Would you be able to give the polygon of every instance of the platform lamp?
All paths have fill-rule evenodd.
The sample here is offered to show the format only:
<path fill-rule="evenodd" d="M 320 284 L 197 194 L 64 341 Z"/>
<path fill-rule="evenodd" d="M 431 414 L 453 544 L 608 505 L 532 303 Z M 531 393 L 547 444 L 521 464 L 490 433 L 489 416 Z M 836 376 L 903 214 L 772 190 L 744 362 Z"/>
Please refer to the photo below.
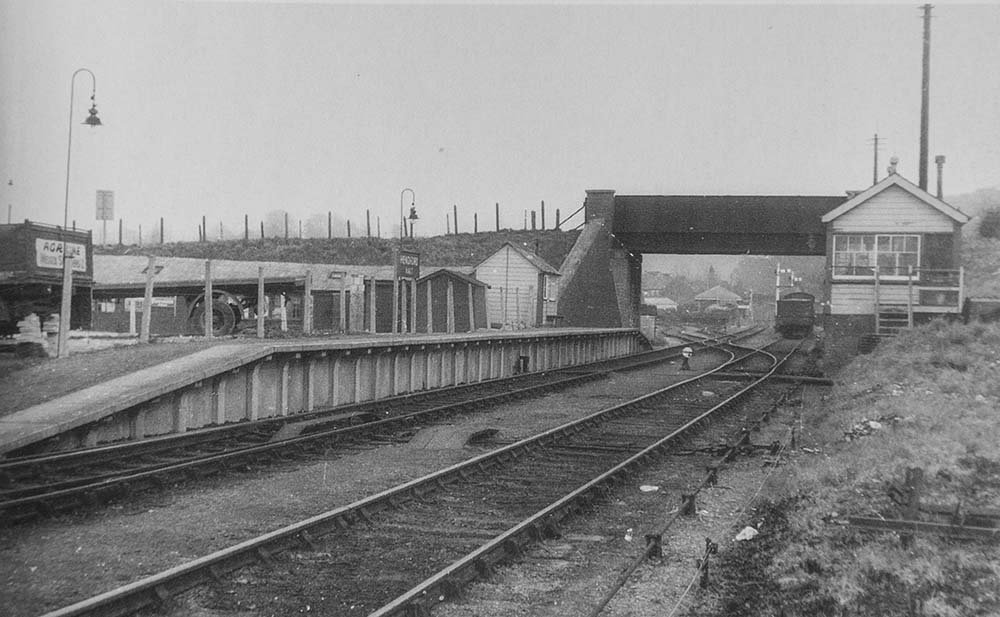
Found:
<path fill-rule="evenodd" d="M 410 219 L 417 219 L 415 208 L 415 192 L 409 188 L 405 188 L 401 191 L 400 200 L 400 213 L 399 217 L 400 227 L 400 247 L 402 247 L 402 238 L 406 236 L 407 230 L 407 220 L 404 216 L 404 196 L 406 192 L 410 192 L 411 196 Z"/>
<path fill-rule="evenodd" d="M 67 244 L 65 238 L 65 234 L 68 229 L 69 217 L 68 213 L 69 205 L 70 170 L 73 123 L 74 94 L 75 78 L 80 72 L 86 72 L 91 76 L 92 82 L 91 106 L 89 110 L 89 116 L 81 123 L 93 127 L 101 126 L 102 122 L 97 114 L 96 101 L 96 78 L 91 70 L 84 68 L 79 68 L 71 75 L 71 87 L 69 107 L 69 121 L 66 174 L 62 252 L 63 258 L 63 279 L 59 329 L 57 343 L 57 353 L 59 358 L 69 357 L 68 340 L 70 321 L 72 286 L 72 261 L 67 259 Z"/>
<path fill-rule="evenodd" d="M 407 219 L 404 215 L 404 197 L 407 192 L 411 194 L 410 218 L 416 218 L 415 203 L 415 192 L 410 188 L 404 188 L 400 194 L 399 227 L 399 247 L 396 254 L 395 263 L 394 281 L 393 302 L 393 320 L 392 331 L 395 335 L 399 329 L 401 322 L 405 325 L 405 318 L 401 319 L 401 310 L 400 293 L 402 285 L 402 281 L 400 275 L 400 261 L 404 243 L 404 238 L 407 232 Z M 404 327 L 402 329 L 404 333 L 408 328 Z"/>

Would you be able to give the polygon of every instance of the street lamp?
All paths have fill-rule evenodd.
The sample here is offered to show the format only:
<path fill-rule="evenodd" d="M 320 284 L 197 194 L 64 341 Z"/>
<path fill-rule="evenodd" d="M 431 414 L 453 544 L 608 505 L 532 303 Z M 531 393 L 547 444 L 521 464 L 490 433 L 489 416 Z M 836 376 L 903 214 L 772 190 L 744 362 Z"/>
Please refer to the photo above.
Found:
<path fill-rule="evenodd" d="M 416 327 L 412 322 L 415 317 L 415 306 L 411 306 L 413 317 L 408 325 L 400 300 L 400 292 L 403 286 L 400 274 L 401 266 L 400 262 L 403 248 L 403 239 L 406 234 L 407 224 L 407 219 L 404 215 L 404 196 L 408 190 L 411 195 L 411 202 L 409 220 L 418 219 L 415 208 L 415 192 L 409 188 L 404 188 L 400 195 L 399 230 L 399 247 L 396 253 L 395 262 L 393 301 L 393 321 L 392 332 L 396 333 L 400 329 L 404 332 L 408 331 L 409 327 Z M 415 305 L 415 285 L 413 293 Z"/>
<path fill-rule="evenodd" d="M 412 238 L 414 237 L 413 228 L 414 222 L 419 219 L 414 205 L 410 207 L 410 212 L 408 217 L 409 221 L 409 237 Z"/>
<path fill-rule="evenodd" d="M 84 68 L 79 68 L 71 75 L 71 89 L 69 107 L 69 122 L 64 209 L 63 240 L 63 280 L 57 352 L 59 358 L 69 357 L 68 338 L 70 326 L 70 310 L 72 290 L 72 261 L 67 259 L 67 246 L 64 234 L 68 231 L 69 218 L 68 214 L 69 202 L 70 172 L 75 81 L 76 75 L 84 71 L 91 76 L 92 82 L 91 104 L 88 117 L 84 120 L 83 124 L 94 127 L 103 125 L 97 113 L 95 97 L 96 93 L 96 78 L 91 70 Z"/>
<path fill-rule="evenodd" d="M 407 224 L 404 215 L 404 204 L 403 199 L 406 192 L 409 191 L 411 195 L 411 202 L 410 219 L 417 219 L 415 208 L 415 192 L 409 188 L 405 188 L 401 191 L 400 200 L 400 214 L 399 218 L 400 224 L 400 246 L 402 246 L 402 239 L 406 234 Z"/>

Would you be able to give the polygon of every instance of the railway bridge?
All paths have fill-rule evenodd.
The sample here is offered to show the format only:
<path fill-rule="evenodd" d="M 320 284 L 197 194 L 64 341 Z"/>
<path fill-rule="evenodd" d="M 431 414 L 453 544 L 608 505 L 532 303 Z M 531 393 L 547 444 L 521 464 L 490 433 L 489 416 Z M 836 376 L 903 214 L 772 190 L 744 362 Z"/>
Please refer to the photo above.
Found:
<path fill-rule="evenodd" d="M 612 190 L 588 190 L 584 205 L 586 221 L 583 233 L 563 265 L 563 284 L 558 310 L 568 324 L 582 326 L 636 325 L 641 295 L 642 254 L 690 254 L 823 256 L 827 254 L 827 235 L 822 216 L 846 202 L 847 196 L 770 196 L 748 195 L 709 196 L 676 195 L 672 196 L 618 195 Z"/>
<path fill-rule="evenodd" d="M 651 196 L 617 195 L 611 190 L 587 190 L 584 229 L 562 267 L 558 310 L 569 326 L 636 327 L 641 296 L 642 255 L 646 253 L 799 256 L 826 256 L 824 289 L 815 295 L 823 300 L 823 324 L 835 339 L 853 348 L 861 336 L 880 337 L 940 316 L 957 316 L 962 312 L 965 296 L 964 273 L 961 266 L 961 228 L 971 218 L 942 199 L 942 194 L 932 195 L 890 169 L 890 174 L 868 188 L 838 196 Z"/>

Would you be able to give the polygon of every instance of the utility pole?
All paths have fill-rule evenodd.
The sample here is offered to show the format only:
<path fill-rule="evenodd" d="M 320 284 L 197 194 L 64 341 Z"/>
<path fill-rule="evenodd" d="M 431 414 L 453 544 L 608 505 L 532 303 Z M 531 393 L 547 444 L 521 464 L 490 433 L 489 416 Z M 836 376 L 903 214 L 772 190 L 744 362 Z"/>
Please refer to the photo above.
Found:
<path fill-rule="evenodd" d="M 878 159 L 879 141 L 879 137 L 876 132 L 874 135 L 873 147 L 874 153 L 873 176 L 873 185 L 878 183 Z"/>
<path fill-rule="evenodd" d="M 921 112 L 920 139 L 919 168 L 919 187 L 926 191 L 928 187 L 928 141 L 929 119 L 929 81 L 930 65 L 931 13 L 932 5 L 926 4 L 922 6 L 924 27 L 923 36 L 923 58 Z"/>

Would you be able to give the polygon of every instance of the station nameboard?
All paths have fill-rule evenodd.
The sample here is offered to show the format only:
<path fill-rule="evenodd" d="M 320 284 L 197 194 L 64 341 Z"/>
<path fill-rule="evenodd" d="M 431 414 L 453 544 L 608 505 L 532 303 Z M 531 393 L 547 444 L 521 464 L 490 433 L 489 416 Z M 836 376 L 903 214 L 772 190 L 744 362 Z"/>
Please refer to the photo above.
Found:
<path fill-rule="evenodd" d="M 396 278 L 403 279 L 415 279 L 419 278 L 420 252 L 400 250 L 397 254 L 396 267 Z"/>

